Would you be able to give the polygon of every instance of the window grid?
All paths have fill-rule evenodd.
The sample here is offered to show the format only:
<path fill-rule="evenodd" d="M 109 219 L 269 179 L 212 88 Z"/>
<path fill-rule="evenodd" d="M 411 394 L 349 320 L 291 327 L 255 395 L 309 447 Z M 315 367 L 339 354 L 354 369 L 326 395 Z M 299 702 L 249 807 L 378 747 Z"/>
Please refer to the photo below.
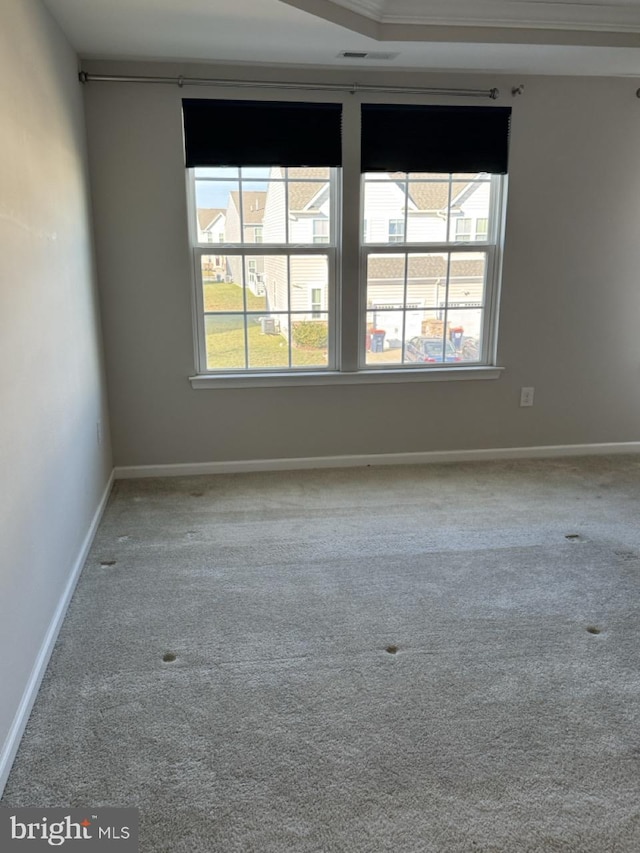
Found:
<path fill-rule="evenodd" d="M 359 362 L 360 369 L 387 369 L 398 364 L 408 368 L 425 367 L 425 363 L 415 363 L 407 358 L 407 342 L 416 335 L 416 325 L 421 317 L 419 336 L 431 338 L 433 333 L 427 329 L 437 328 L 437 338 L 441 343 L 441 358 L 432 366 L 440 367 L 450 362 L 487 363 L 493 346 L 486 321 L 492 314 L 497 298 L 495 280 L 499 205 L 502 187 L 501 176 L 479 175 L 434 175 L 432 179 L 416 178 L 410 172 L 399 180 L 398 176 L 364 175 L 362 181 L 363 208 L 361 222 L 363 267 L 361 274 L 363 292 L 362 303 L 367 313 L 368 329 L 371 309 L 402 329 L 401 350 L 394 353 L 390 342 L 385 345 L 388 351 L 381 356 L 370 354 L 368 341 L 361 334 Z M 366 242 L 368 234 L 364 224 L 372 218 L 372 209 L 367 210 L 365 186 L 373 184 L 402 186 L 405 200 L 405 221 L 407 225 L 403 242 L 395 242 L 392 235 L 388 242 Z M 408 226 L 409 199 L 416 185 L 446 185 L 446 214 L 442 223 L 444 234 L 418 242 Z M 403 302 L 393 310 L 380 311 L 373 299 L 377 279 L 370 276 L 370 257 L 381 254 L 391 256 L 403 256 L 404 269 L 402 282 Z M 443 278 L 444 300 L 425 299 L 419 306 L 410 304 L 415 301 L 409 289 L 413 274 L 411 268 L 415 256 L 442 256 L 446 266 Z M 483 191 L 486 216 L 460 216 L 458 205 L 466 190 L 459 185 L 466 184 L 470 195 Z M 453 222 L 469 219 L 468 227 L 479 233 L 478 244 L 472 240 L 472 230 L 464 241 L 451 233 Z M 441 324 L 433 322 L 431 318 L 441 319 Z M 413 330 L 409 326 L 409 316 L 412 320 Z"/>
<path fill-rule="evenodd" d="M 205 243 L 195 244 L 194 251 L 198 286 L 197 305 L 202 320 L 199 326 L 199 370 L 204 373 L 289 372 L 307 368 L 315 371 L 335 368 L 335 331 L 331 325 L 336 275 L 335 214 L 336 171 L 327 169 L 328 179 L 308 178 L 297 170 L 277 169 L 251 171 L 240 168 L 230 175 L 228 170 L 221 176 L 211 169 L 205 177 L 192 170 L 194 202 L 197 197 L 197 183 L 208 182 L 218 194 L 237 193 L 236 226 L 229 226 L 224 245 L 224 283 L 221 275 L 205 274 L 205 261 L 210 250 Z M 266 199 L 257 202 L 266 221 L 261 225 L 254 222 L 254 213 L 248 221 L 248 194 L 261 185 L 280 193 L 282 210 L 277 231 L 269 230 L 278 239 L 272 242 L 267 231 L 262 231 L 267 240 L 259 241 L 259 230 L 267 225 L 265 214 Z M 313 242 L 312 219 L 289 210 L 293 192 L 306 203 L 317 198 L 330 207 L 321 219 L 328 239 L 319 246 Z M 211 301 L 210 292 L 215 290 L 239 286 L 237 307 L 225 307 L 224 302 Z M 223 338 L 212 334 L 226 331 L 225 318 L 237 339 L 233 356 L 219 353 Z M 321 292 L 326 291 L 328 308 L 322 311 L 322 301 L 311 310 L 309 300 L 311 283 Z M 292 217 L 298 219 L 298 226 L 308 228 L 307 238 L 291 231 Z M 306 326 L 319 323 L 320 331 L 310 335 Z M 274 282 L 267 281 L 268 269 L 276 273 Z M 329 184 L 328 197 L 318 191 Z M 257 311 L 255 302 L 258 298 L 264 303 Z M 306 271 L 312 278 L 305 282 Z M 232 208 L 227 203 L 227 216 Z M 263 345 L 269 343 L 269 352 Z"/>

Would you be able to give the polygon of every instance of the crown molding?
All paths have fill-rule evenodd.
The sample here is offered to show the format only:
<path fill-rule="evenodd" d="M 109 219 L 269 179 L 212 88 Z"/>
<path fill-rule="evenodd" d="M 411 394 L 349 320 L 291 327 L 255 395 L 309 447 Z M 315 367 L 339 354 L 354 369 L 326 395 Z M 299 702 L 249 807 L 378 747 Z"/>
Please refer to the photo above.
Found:
<path fill-rule="evenodd" d="M 380 42 L 427 42 L 527 44 L 611 47 L 640 47 L 640 6 L 628 3 L 613 4 L 582 2 L 549 2 L 545 0 L 432 0 L 426 9 L 423 0 L 400 0 L 391 7 L 389 0 L 281 0 L 287 4 Z"/>

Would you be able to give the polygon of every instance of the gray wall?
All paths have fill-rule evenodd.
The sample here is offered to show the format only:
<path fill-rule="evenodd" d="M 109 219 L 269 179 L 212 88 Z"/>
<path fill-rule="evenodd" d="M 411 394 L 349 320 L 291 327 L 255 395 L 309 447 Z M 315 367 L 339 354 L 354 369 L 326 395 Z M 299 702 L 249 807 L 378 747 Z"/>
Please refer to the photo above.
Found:
<path fill-rule="evenodd" d="M 187 377 L 194 372 L 191 308 L 191 262 L 188 248 L 180 105 L 181 95 L 233 96 L 234 90 L 94 83 L 85 87 L 100 285 L 105 329 L 115 460 L 117 466 L 287 457 L 631 441 L 640 439 L 640 396 L 636 391 L 640 365 L 640 241 L 638 235 L 640 116 L 634 80 L 414 74 L 395 77 L 391 82 L 423 85 L 498 86 L 503 93 L 499 103 L 513 105 L 510 179 L 498 356 L 506 370 L 498 381 L 444 382 L 357 386 L 192 390 Z M 87 71 L 234 76 L 339 80 L 337 72 L 154 65 L 86 62 Z M 519 388 L 535 385 L 536 397 L 533 409 L 519 409 Z M 360 82 L 390 81 L 382 76 L 359 74 Z M 524 95 L 512 99 L 511 86 L 525 82 Z"/>
<path fill-rule="evenodd" d="M 75 55 L 39 0 L 3 0 L 0 10 L 0 368 L 0 650 L 0 751 L 0 761 L 7 758 L 8 736 L 40 650 L 105 489 L 111 469 L 97 305 L 95 291 L 87 188 L 83 107 Z M 103 421 L 106 440 L 98 447 L 95 422 Z M 7 768 L 0 766 L 0 789 Z"/>

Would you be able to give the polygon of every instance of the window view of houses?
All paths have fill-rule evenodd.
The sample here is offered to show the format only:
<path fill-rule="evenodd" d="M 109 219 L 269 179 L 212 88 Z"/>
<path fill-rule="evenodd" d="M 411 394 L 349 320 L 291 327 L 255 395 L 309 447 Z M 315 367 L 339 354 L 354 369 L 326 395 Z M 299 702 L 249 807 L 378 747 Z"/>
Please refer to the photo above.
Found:
<path fill-rule="evenodd" d="M 268 169 L 195 169 L 198 244 L 211 250 L 201 254 L 202 290 L 208 369 L 323 368 L 329 367 L 329 324 L 336 239 L 332 216 L 334 188 L 329 169 L 272 167 Z M 492 176 L 376 173 L 365 176 L 362 230 L 366 316 L 363 346 L 366 365 L 408 365 L 477 362 L 481 356 L 486 283 L 492 251 Z"/>

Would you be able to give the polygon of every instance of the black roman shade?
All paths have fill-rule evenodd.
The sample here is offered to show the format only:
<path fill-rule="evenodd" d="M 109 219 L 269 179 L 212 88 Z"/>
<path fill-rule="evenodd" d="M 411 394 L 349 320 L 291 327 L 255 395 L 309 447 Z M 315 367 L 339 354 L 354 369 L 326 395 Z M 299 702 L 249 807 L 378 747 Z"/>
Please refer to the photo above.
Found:
<path fill-rule="evenodd" d="M 382 171 L 467 173 L 480 172 L 503 174 L 507 172 L 511 108 L 364 104 L 362 108 L 361 165 L 362 172 Z"/>
<path fill-rule="evenodd" d="M 342 162 L 341 132 L 342 124 L 342 105 L 333 103 L 311 103 L 233 100 L 183 99 L 183 110 L 186 162 L 186 167 L 229 166 L 340 166 Z"/>

